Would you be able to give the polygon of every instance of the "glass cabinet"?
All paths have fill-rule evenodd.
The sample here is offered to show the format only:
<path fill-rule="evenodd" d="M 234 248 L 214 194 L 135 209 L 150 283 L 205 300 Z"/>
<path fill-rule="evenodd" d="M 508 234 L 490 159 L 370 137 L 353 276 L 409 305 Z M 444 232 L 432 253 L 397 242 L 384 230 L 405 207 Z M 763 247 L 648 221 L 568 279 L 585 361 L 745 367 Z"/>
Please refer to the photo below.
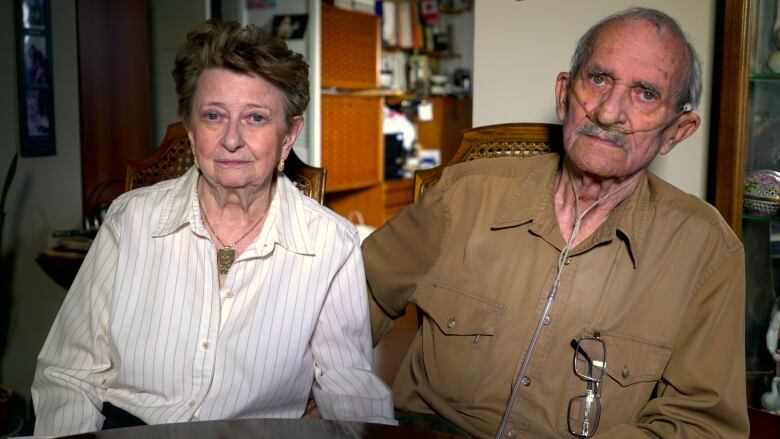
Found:
<path fill-rule="evenodd" d="M 714 101 L 711 162 L 715 177 L 710 179 L 710 197 L 723 216 L 742 239 L 745 248 L 746 270 L 746 291 L 745 328 L 748 407 L 764 411 L 768 397 L 762 402 L 762 396 L 770 394 L 774 386 L 776 392 L 780 392 L 780 368 L 771 354 L 773 334 L 777 343 L 777 330 L 769 330 L 780 292 L 780 216 L 776 214 L 755 214 L 743 208 L 744 177 L 755 171 L 780 171 L 780 67 L 767 62 L 774 52 L 780 51 L 780 19 L 777 11 L 780 0 L 727 0 L 719 3 L 718 37 L 722 39 L 717 62 L 721 67 L 714 72 Z M 776 408 L 780 414 L 780 393 Z"/>

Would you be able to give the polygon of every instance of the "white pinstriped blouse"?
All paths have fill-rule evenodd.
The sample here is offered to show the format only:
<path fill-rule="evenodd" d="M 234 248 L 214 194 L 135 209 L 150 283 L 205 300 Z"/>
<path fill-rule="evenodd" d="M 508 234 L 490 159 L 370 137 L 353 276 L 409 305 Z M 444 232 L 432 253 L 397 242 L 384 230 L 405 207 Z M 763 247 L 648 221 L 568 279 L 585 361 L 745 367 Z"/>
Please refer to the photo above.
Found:
<path fill-rule="evenodd" d="M 201 221 L 196 189 L 198 173 L 193 167 L 185 176 L 124 194 L 114 202 L 56 318 L 39 357 L 32 392 L 37 417 L 35 435 L 59 435 L 98 430 L 103 424 L 102 405 L 106 400 L 151 424 L 231 418 L 300 418 L 312 390 L 323 418 L 393 423 L 392 395 L 386 385 L 371 372 L 372 354 L 365 278 L 357 233 L 352 225 L 299 192 L 285 176 L 278 176 L 277 190 L 261 233 L 233 264 L 221 289 L 218 285 L 216 250 Z"/>

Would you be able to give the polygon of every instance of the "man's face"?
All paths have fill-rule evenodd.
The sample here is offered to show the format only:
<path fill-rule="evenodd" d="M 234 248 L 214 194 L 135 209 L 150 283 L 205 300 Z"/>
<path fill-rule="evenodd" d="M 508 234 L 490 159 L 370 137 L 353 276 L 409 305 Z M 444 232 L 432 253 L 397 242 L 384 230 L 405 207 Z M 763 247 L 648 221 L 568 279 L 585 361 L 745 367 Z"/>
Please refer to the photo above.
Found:
<path fill-rule="evenodd" d="M 682 53 L 682 43 L 667 33 L 659 36 L 654 25 L 643 20 L 611 24 L 599 32 L 591 54 L 574 79 L 567 73 L 560 73 L 556 84 L 557 114 L 563 125 L 564 145 L 567 156 L 578 169 L 595 177 L 606 178 L 627 178 L 646 168 L 658 154 L 666 154 L 677 144 L 695 131 L 699 123 L 699 117 L 692 112 L 679 114 L 675 105 L 685 63 Z"/>

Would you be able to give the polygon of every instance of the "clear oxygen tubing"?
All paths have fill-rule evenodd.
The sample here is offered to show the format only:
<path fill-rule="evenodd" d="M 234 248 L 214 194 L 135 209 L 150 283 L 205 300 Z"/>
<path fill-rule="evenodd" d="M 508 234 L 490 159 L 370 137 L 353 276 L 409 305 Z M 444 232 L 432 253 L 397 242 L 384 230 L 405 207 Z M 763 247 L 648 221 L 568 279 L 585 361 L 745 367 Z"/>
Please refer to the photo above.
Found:
<path fill-rule="evenodd" d="M 583 218 L 595 207 L 603 201 L 631 186 L 639 177 L 642 173 L 639 173 L 611 192 L 597 200 L 583 212 L 579 214 L 579 198 L 569 168 L 564 165 L 569 177 L 570 182 L 575 198 L 575 213 L 576 217 L 574 227 L 570 237 L 559 255 L 556 277 L 548 294 L 544 309 L 538 321 L 528 349 L 523 359 L 504 414 L 499 428 L 495 437 L 499 439 L 503 434 L 509 422 L 522 383 L 522 379 L 525 375 L 543 326 L 558 290 L 561 274 L 566 261 L 578 234 Z"/>

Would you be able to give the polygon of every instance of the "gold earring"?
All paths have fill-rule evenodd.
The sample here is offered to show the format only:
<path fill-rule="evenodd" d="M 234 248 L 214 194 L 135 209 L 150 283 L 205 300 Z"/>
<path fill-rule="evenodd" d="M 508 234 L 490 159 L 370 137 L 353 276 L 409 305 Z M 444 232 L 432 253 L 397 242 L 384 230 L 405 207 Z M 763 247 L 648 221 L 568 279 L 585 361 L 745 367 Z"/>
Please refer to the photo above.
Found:
<path fill-rule="evenodd" d="M 285 166 L 285 162 L 284 158 L 281 158 L 278 163 L 277 167 L 277 171 L 281 173 L 282 172 L 283 172 Z"/>

